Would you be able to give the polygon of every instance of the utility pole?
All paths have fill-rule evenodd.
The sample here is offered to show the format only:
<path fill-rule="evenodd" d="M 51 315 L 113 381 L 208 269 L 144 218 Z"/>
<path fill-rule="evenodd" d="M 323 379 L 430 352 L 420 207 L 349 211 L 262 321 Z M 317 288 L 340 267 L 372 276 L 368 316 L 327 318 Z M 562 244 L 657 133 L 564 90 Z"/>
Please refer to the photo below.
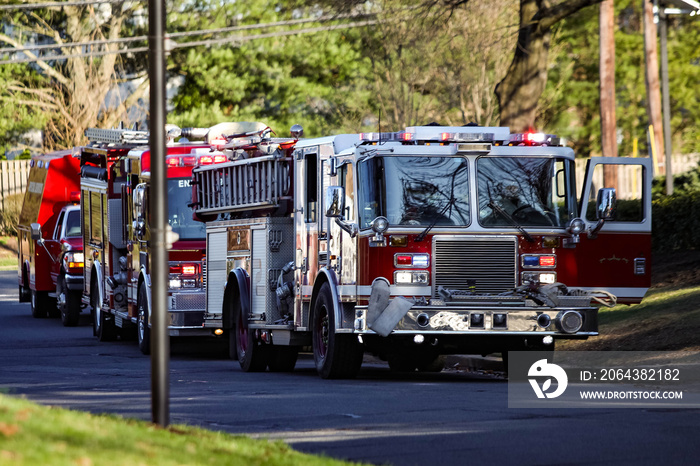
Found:
<path fill-rule="evenodd" d="M 665 174 L 665 156 L 662 140 L 663 126 L 662 121 L 658 58 L 657 53 L 657 29 L 654 20 L 654 5 L 655 1 L 649 0 L 643 0 L 644 14 L 644 41 L 646 64 L 646 76 L 647 98 L 648 105 L 647 110 L 649 121 L 653 128 L 654 137 L 651 143 L 655 145 L 655 149 L 657 156 L 657 174 Z M 652 150 L 650 147 L 650 154 Z"/>
<path fill-rule="evenodd" d="M 599 23 L 600 32 L 599 37 L 600 60 L 599 64 L 600 84 L 600 105 L 602 148 L 603 156 L 612 157 L 618 157 L 616 118 L 615 73 L 615 42 L 614 38 L 615 24 L 614 0 L 605 0 L 600 4 Z M 617 173 L 617 166 L 607 164 L 604 168 L 604 182 L 606 187 L 618 188 Z"/>
<path fill-rule="evenodd" d="M 668 64 L 667 35 L 667 30 L 668 18 L 663 8 L 660 8 L 658 16 L 659 22 L 659 30 L 661 57 L 661 73 L 663 113 L 663 122 L 664 152 L 666 155 L 666 194 L 669 195 L 673 194 L 672 146 L 671 136 L 670 99 Z"/>
<path fill-rule="evenodd" d="M 169 424 L 169 346 L 167 300 L 168 254 L 166 247 L 167 201 L 166 168 L 165 161 L 166 147 L 165 130 L 166 118 L 165 99 L 165 23 L 166 13 L 165 0 L 149 0 L 149 56 L 150 110 L 149 139 L 151 163 L 150 210 L 152 228 L 150 232 L 150 241 L 153 252 L 149 266 L 152 302 L 151 317 L 151 371 L 152 417 L 153 422 L 164 427 Z"/>

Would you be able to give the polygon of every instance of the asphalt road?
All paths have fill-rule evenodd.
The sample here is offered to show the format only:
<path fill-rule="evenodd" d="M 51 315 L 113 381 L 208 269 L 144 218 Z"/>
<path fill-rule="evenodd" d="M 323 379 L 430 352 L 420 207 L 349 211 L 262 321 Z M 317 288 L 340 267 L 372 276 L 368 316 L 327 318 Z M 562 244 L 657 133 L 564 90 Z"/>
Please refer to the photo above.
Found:
<path fill-rule="evenodd" d="M 698 409 L 508 409 L 507 404 L 507 381 L 490 376 L 451 371 L 436 374 L 395 376 L 386 365 L 375 362 L 365 365 L 356 381 L 329 381 L 318 378 L 308 357 L 302 358 L 293 374 L 243 374 L 236 363 L 222 357 L 222 347 L 207 342 L 173 341 L 171 360 L 171 421 L 263 438 L 282 439 L 298 450 L 377 464 L 414 465 L 515 464 L 697 464 L 700 448 L 698 441 Z M 58 319 L 32 319 L 28 304 L 17 303 L 16 271 L 0 273 L 0 391 L 41 403 L 94 412 L 109 412 L 150 421 L 150 361 L 140 353 L 135 342 L 98 343 L 93 336 L 86 314 L 77 328 L 64 328 Z M 193 342 L 200 348 L 191 352 Z"/>

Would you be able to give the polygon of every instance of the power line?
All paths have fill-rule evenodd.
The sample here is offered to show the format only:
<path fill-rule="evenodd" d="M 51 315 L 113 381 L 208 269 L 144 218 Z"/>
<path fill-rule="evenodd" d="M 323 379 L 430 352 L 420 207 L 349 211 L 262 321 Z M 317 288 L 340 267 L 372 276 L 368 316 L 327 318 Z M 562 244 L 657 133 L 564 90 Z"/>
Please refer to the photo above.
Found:
<path fill-rule="evenodd" d="M 226 43 L 241 43 L 258 39 L 289 36 L 352 28 L 378 24 L 380 20 L 366 20 L 368 21 L 355 22 L 337 25 L 323 26 L 318 27 L 252 35 L 215 39 L 211 39 L 181 43 L 171 43 L 170 49 L 182 48 L 206 45 L 216 45 Z M 130 48 L 108 51 L 108 50 L 74 54 L 59 55 L 47 57 L 33 58 L 27 58 L 8 60 L 0 60 L 0 64 L 26 63 L 40 61 L 52 61 L 70 58 L 98 56 L 102 56 L 112 54 L 135 53 L 148 51 L 148 47 L 141 47 L 137 48 Z"/>
<path fill-rule="evenodd" d="M 0 6 L 0 11 L 7 10 L 25 10 L 46 8 L 70 6 L 86 6 L 95 4 L 112 3 L 125 3 L 127 0 L 84 0 L 80 1 L 76 0 L 77 1 L 56 2 L 34 3 L 12 4 Z M 144 0 L 128 0 L 132 3 L 139 3 Z"/>
<path fill-rule="evenodd" d="M 244 25 L 205 30 L 187 31 L 166 34 L 170 38 L 185 37 L 199 35 L 215 34 L 276 27 L 303 24 L 313 22 L 326 22 L 344 19 L 353 19 L 365 17 L 377 16 L 373 13 L 326 15 L 315 18 L 310 18 Z M 30 51 L 36 51 L 61 48 L 89 46 L 146 41 L 149 36 L 144 35 L 125 38 L 64 43 L 60 44 L 46 44 L 21 47 L 12 47 L 0 48 L 0 53 L 16 53 Z"/>

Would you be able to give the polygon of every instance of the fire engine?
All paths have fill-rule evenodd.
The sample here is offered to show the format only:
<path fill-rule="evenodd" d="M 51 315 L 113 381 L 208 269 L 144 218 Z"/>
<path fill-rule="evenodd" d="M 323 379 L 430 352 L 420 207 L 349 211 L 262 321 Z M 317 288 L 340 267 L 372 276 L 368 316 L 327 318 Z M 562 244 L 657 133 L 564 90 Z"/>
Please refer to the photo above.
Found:
<path fill-rule="evenodd" d="M 222 147 L 229 161 L 193 169 L 195 214 L 206 219 L 207 258 L 205 327 L 229 330 L 231 350 L 244 371 L 293 370 L 300 349 L 311 346 L 317 371 L 324 378 L 354 377 L 361 367 L 364 351 L 380 356 L 396 371 L 439 371 L 445 354 L 483 354 L 531 349 L 552 350 L 556 339 L 584 339 L 598 334 L 597 303 L 640 302 L 650 284 L 651 165 L 648 159 L 591 158 L 578 197 L 573 152 L 554 136 L 539 133 L 511 134 L 508 128 L 418 126 L 397 133 L 341 135 L 283 143 L 263 139 L 241 146 L 236 140 Z"/>
<path fill-rule="evenodd" d="M 150 268 L 149 190 L 151 162 L 147 131 L 136 128 L 99 129 L 90 127 L 85 133 L 90 142 L 80 152 L 82 204 L 83 238 L 85 254 L 83 302 L 91 306 L 93 317 L 93 331 L 100 341 L 132 337 L 135 331 L 140 350 L 145 354 L 150 353 L 151 274 L 164 273 L 169 276 L 168 302 L 170 336 L 214 336 L 214 330 L 203 327 L 205 304 L 203 276 L 206 272 L 204 225 L 194 220 L 190 204 L 192 167 L 223 160 L 223 154 L 215 150 L 212 145 L 221 130 L 234 131 L 240 126 L 235 123 L 225 123 L 211 128 L 178 128 L 168 124 L 167 165 L 168 214 L 169 240 L 172 244 L 169 251 L 169 270 L 155 271 Z M 192 143 L 186 138 L 205 140 Z M 183 136 L 178 143 L 173 141 L 177 136 Z"/>
<path fill-rule="evenodd" d="M 83 256 L 80 215 L 79 160 L 71 151 L 61 151 L 33 157 L 30 163 L 30 173 L 18 225 L 18 262 L 19 302 L 30 302 L 32 315 L 37 318 L 60 315 L 64 326 L 74 326 L 78 324 L 81 307 Z"/>

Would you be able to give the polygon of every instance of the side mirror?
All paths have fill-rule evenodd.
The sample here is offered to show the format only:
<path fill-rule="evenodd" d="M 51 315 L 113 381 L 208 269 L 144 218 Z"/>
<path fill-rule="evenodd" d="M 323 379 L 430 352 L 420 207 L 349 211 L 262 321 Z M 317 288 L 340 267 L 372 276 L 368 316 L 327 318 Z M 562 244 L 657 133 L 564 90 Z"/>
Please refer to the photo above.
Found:
<path fill-rule="evenodd" d="M 344 189 L 339 186 L 328 186 L 326 193 L 325 205 L 327 206 L 326 217 L 333 218 L 341 218 L 344 208 Z"/>
<path fill-rule="evenodd" d="M 38 223 L 33 223 L 30 225 L 31 233 L 31 238 L 36 241 L 41 239 L 42 234 L 41 233 L 41 225 Z"/>
<path fill-rule="evenodd" d="M 601 188 L 598 192 L 596 204 L 596 211 L 597 219 L 602 220 L 614 220 L 616 204 L 616 192 L 615 188 Z"/>

